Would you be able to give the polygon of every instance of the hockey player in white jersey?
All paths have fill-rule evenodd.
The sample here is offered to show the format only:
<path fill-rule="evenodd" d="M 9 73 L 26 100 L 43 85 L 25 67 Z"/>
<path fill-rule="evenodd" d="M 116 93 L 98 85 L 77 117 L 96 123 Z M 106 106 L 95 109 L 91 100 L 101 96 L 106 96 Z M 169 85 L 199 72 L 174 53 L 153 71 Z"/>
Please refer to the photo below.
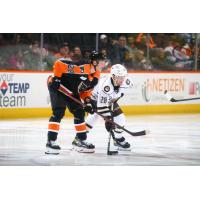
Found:
<path fill-rule="evenodd" d="M 127 76 L 127 72 L 126 68 L 122 65 L 120 64 L 116 64 L 111 67 L 110 75 L 106 75 L 100 78 L 98 85 L 96 85 L 92 93 L 92 99 L 96 105 L 97 112 L 112 120 L 122 126 L 126 125 L 125 124 L 125 115 L 116 101 L 121 97 L 124 95 L 126 89 L 130 87 L 131 87 L 132 84 L 130 80 Z M 131 150 L 130 145 L 125 139 L 123 136 L 123 130 L 116 127 L 108 121 L 105 122 L 105 127 L 108 132 L 112 131 L 113 132 L 115 137 L 114 141 L 114 145 L 119 149 L 117 150 Z M 98 119 L 99 115 L 95 113 L 93 114 L 89 114 L 86 120 L 86 123 L 88 131 L 92 128 L 93 128 L 95 121 Z"/>

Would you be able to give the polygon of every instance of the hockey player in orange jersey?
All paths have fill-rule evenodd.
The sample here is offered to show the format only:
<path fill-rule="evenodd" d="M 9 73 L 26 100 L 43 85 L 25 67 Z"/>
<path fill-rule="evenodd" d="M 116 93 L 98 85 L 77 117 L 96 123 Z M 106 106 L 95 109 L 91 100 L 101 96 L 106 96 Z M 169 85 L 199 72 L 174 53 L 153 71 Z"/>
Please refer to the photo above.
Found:
<path fill-rule="evenodd" d="M 106 58 L 102 55 L 95 51 L 93 51 L 90 56 L 89 64 L 77 65 L 69 61 L 62 59 L 57 60 L 54 64 L 53 69 L 53 76 L 48 77 L 48 87 L 50 95 L 51 104 L 52 110 L 52 115 L 49 120 L 48 129 L 46 149 L 45 154 L 59 154 L 60 146 L 56 143 L 57 138 L 60 128 L 60 123 L 65 113 L 67 107 L 74 117 L 74 123 L 76 134 L 74 141 L 72 142 L 73 148 L 79 152 L 93 153 L 95 148 L 93 144 L 87 142 L 86 126 L 84 116 L 85 118 L 85 112 L 92 113 L 94 112 L 94 108 L 92 102 L 90 99 L 91 92 L 95 85 L 97 85 L 100 76 L 99 61 Z M 68 92 L 76 98 L 83 101 L 87 105 L 83 108 L 78 104 L 60 92 L 59 89 L 62 85 Z"/>

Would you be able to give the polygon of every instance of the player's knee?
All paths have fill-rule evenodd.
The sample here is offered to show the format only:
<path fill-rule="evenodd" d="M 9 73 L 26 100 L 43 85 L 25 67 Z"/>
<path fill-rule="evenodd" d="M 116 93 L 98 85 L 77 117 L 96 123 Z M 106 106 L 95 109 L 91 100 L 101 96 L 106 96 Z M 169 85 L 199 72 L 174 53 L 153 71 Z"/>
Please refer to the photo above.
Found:
<path fill-rule="evenodd" d="M 59 122 L 60 122 L 63 117 L 64 117 L 65 111 L 66 110 L 61 109 L 57 109 L 53 111 L 53 115 L 51 116 L 50 121 Z"/>
<path fill-rule="evenodd" d="M 74 122 L 76 123 L 80 123 L 84 122 L 85 113 L 83 109 L 79 108 L 79 109 L 74 110 L 73 114 L 74 116 Z"/>
<path fill-rule="evenodd" d="M 122 113 L 120 114 L 115 117 L 114 118 L 114 122 L 115 122 L 121 126 L 123 127 L 125 124 L 125 115 Z M 123 132 L 123 130 L 117 127 L 115 127 L 114 132 L 117 134 L 122 134 Z"/>

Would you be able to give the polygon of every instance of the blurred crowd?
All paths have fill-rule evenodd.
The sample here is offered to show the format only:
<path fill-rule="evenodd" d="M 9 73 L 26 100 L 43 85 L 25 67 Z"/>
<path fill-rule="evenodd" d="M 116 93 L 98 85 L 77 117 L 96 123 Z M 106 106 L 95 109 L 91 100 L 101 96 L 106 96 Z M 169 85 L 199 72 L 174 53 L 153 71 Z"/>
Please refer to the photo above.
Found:
<path fill-rule="evenodd" d="M 21 33 L 14 34 L 8 33 L 10 34 L 0 34 L 0 69 L 17 70 L 51 70 L 55 60 L 61 58 L 76 62 L 83 61 L 83 59 L 86 63 L 91 51 L 97 48 L 101 52 L 106 55 L 109 65 L 120 63 L 126 66 L 128 70 L 190 70 L 194 69 L 195 60 L 195 56 L 197 56 L 197 66 L 199 66 L 200 54 L 199 48 L 196 48 L 195 43 L 196 34 L 182 33 L 175 34 L 169 33 L 150 34 L 144 33 L 114 34 L 83 34 L 79 33 L 69 34 L 40 34 L 34 33 L 30 34 L 26 33 L 20 34 Z M 98 35 L 98 43 L 95 41 Z"/>

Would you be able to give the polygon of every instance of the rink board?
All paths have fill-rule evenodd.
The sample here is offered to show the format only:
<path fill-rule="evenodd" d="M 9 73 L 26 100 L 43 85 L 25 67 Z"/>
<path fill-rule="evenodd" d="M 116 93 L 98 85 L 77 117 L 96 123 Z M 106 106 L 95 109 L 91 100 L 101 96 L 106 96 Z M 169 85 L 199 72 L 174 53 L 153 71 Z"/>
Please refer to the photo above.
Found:
<path fill-rule="evenodd" d="M 127 115 L 135 115 L 142 114 L 140 115 L 147 114 L 168 114 L 187 113 L 200 113 L 200 105 L 194 104 L 188 104 L 184 105 L 161 105 L 141 106 L 121 106 L 122 109 L 126 116 Z M 49 108 L 14 108 L 2 109 L 1 107 L 0 112 L 0 119 L 17 118 L 31 118 L 46 117 L 50 117 L 51 115 L 51 109 Z M 72 117 L 71 113 L 67 110 L 65 114 L 66 117 Z"/>
<path fill-rule="evenodd" d="M 146 73 L 142 72 L 136 72 L 128 74 L 133 83 L 133 87 L 128 89 L 124 98 L 119 101 L 119 103 L 127 115 L 142 114 L 180 113 L 200 113 L 200 100 L 175 103 L 169 102 L 164 95 L 164 91 L 168 90 L 172 96 L 178 99 L 200 97 L 200 72 L 180 72 L 176 73 L 168 72 L 150 72 Z M 46 83 L 47 77 L 52 74 L 49 72 L 14 72 L 0 71 L 0 119 L 9 118 L 19 118 L 42 117 L 49 117 L 51 114 L 49 94 Z M 71 116 L 67 110 L 66 115 Z"/>

